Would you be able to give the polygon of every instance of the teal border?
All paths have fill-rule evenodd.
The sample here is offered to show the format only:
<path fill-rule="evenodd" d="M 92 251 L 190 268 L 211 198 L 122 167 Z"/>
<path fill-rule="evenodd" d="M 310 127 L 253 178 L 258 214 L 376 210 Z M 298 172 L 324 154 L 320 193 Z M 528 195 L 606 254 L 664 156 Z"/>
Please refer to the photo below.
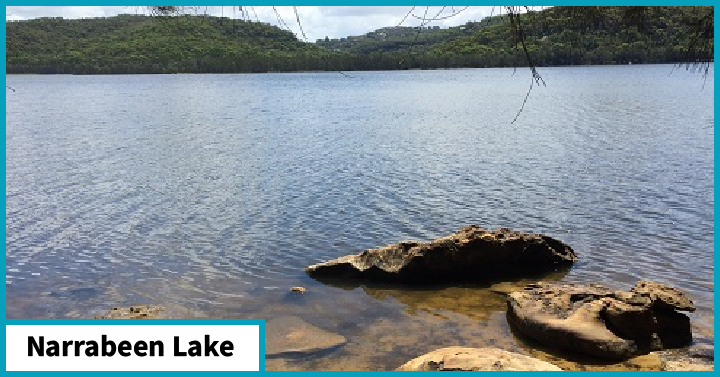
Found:
<path fill-rule="evenodd" d="M 220 325 L 260 325 L 260 371 L 266 373 L 283 373 L 281 372 L 264 372 L 265 364 L 264 346 L 265 321 L 261 319 L 238 320 L 234 319 L 166 319 L 147 321 L 128 321 L 98 322 L 97 320 L 85 319 L 77 320 L 67 319 L 7 319 L 5 304 L 2 308 L 2 318 L 3 324 L 2 328 L 3 338 L 5 338 L 5 325 L 75 325 L 79 324 L 88 325 Z M 616 6 L 645 5 L 649 6 L 670 5 L 698 5 L 715 6 L 715 1 L 695 1 L 691 3 L 677 4 L 677 2 L 663 1 L 634 1 L 630 2 L 614 1 L 586 2 L 570 1 L 556 1 L 552 6 L 569 5 L 599 5 Z M 390 4 L 379 1 L 368 1 L 361 3 L 350 1 L 342 5 L 351 6 L 389 5 L 398 6 L 421 6 L 438 5 L 437 2 L 399 1 L 395 0 Z M 323 1 L 302 4 L 281 2 L 272 4 L 278 6 L 301 5 L 330 5 L 334 3 Z M 2 50 L 3 58 L 1 63 L 4 71 L 6 62 L 5 57 L 6 50 L 5 43 L 5 28 L 2 28 Z M 74 1 L 74 6 L 96 6 L 97 2 L 86 3 Z M 6 341 L 1 341 L 0 346 L 0 352 L 5 355 Z M 381 372 L 330 372 L 334 373 L 353 374 L 362 373 L 383 373 Z M 177 372 L 131 372 L 143 374 L 152 373 L 179 373 Z M 549 4 L 542 2 L 536 3 L 531 6 L 548 6 Z M 6 240 L 6 226 L 1 230 L 3 239 Z M 5 302 L 6 288 L 2 285 L 2 297 Z M 3 208 L 5 212 L 6 200 L 6 192 L 4 192 Z M 55 2 L 38 2 L 43 5 L 51 5 Z M 718 26 L 716 21 L 715 26 L 715 35 L 718 31 Z M 128 372 L 100 372 L 114 374 Z M 714 326 L 717 327 L 717 319 L 714 319 Z M 717 306 L 717 297 L 714 298 L 715 306 Z M 3 150 L 3 155 L 6 159 L 6 150 Z M 7 134 L 3 131 L 3 141 Z M 5 119 L 2 124 L 5 132 Z M 60 372 L 68 374 L 79 372 Z M 625 373 L 623 372 L 603 372 L 607 373 Z M 257 5 L 265 2 L 253 2 Z M 5 165 L 1 168 L 5 174 Z M 298 372 L 306 374 L 315 372 Z M 475 3 L 471 5 L 486 5 Z M 717 45 L 714 51 L 717 55 Z M 714 220 L 718 218 L 717 211 Z M 36 1 L 33 5 L 39 5 Z M 553 373 L 551 372 L 538 372 L 542 373 Z M 714 179 L 715 184 L 718 182 Z"/>

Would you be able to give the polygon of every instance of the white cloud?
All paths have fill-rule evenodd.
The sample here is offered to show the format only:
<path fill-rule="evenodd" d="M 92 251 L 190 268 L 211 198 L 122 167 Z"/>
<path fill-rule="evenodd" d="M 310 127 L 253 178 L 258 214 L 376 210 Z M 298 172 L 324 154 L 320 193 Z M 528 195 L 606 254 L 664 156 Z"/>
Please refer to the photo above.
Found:
<path fill-rule="evenodd" d="M 309 41 L 325 37 L 336 38 L 364 34 L 382 27 L 397 25 L 413 7 L 403 6 L 301 6 L 297 8 L 300 21 Z M 123 13 L 144 13 L 143 7 L 119 6 L 6 6 L 6 20 L 18 20 L 42 17 L 82 18 L 87 17 L 108 17 Z M 473 20 L 479 20 L 491 14 L 493 7 L 485 6 L 471 7 L 448 19 L 431 22 L 429 25 L 438 25 L 442 27 L 458 25 Z M 441 17 L 449 15 L 466 7 L 436 7 L 415 7 L 412 15 L 406 19 L 403 25 L 413 26 L 422 23 L 416 17 L 423 18 L 427 8 L 427 18 L 435 16 L 442 10 Z M 252 20 L 259 19 L 260 21 L 283 27 L 272 6 L 261 6 L 259 7 L 244 7 Z M 238 7 L 198 6 L 196 12 L 219 16 L 239 18 L 243 17 Z M 286 25 L 301 38 L 302 38 L 293 7 L 289 6 L 274 7 Z"/>
<path fill-rule="evenodd" d="M 104 17 L 113 16 L 122 13 L 132 13 L 132 7 L 91 6 L 6 6 L 6 19 L 11 15 L 17 19 L 29 19 L 41 17 L 54 17 L 73 18 L 96 17 Z"/>

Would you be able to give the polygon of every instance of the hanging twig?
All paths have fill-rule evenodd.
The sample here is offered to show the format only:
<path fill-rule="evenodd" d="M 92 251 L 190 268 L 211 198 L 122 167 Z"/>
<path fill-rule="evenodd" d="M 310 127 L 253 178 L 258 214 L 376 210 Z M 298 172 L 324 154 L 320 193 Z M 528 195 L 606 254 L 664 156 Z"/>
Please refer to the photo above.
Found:
<path fill-rule="evenodd" d="M 412 43 L 408 49 L 407 55 L 406 56 L 408 60 L 409 62 L 410 60 L 410 55 L 412 54 L 412 50 L 413 48 L 416 44 L 418 40 L 420 34 L 424 25 L 424 21 L 422 21 L 420 26 L 417 27 L 417 32 L 415 33 L 415 37 Z M 425 9 L 423 17 L 424 18 L 426 17 L 429 10 L 429 6 Z M 400 66 L 404 61 L 404 59 L 401 59 L 398 63 Z"/>
<path fill-rule="evenodd" d="M 285 22 L 280 15 L 278 11 L 274 5 L 272 8 L 274 12 L 277 17 L 279 23 L 287 30 L 292 32 L 292 31 Z"/>
<path fill-rule="evenodd" d="M 413 12 L 412 17 L 422 21 L 420 26 L 424 26 L 426 25 L 430 22 L 435 20 L 439 20 L 441 18 L 438 18 L 441 13 L 443 12 L 446 7 L 447 6 L 443 6 L 439 12 L 433 17 L 429 18 L 426 18 L 429 7 L 426 7 L 426 10 L 423 16 L 423 17 L 416 16 Z"/>
<path fill-rule="evenodd" d="M 428 19 L 421 18 L 413 14 L 411 15 L 415 18 L 424 21 L 438 21 L 448 19 L 456 16 L 464 11 L 470 7 L 468 6 L 465 7 L 457 11 L 451 10 L 452 13 L 446 16 L 440 17 L 440 15 L 444 10 L 447 7 L 443 7 L 441 10 L 435 17 Z"/>
<path fill-rule="evenodd" d="M 416 7 L 414 5 L 410 10 L 403 18 L 397 26 L 401 26 L 405 21 L 412 13 Z"/>
<path fill-rule="evenodd" d="M 458 11 L 454 11 L 454 7 L 451 7 L 451 15 L 440 17 L 447 7 L 448 6 L 443 6 L 435 16 L 428 18 L 427 16 L 430 6 L 426 7 L 422 16 L 419 16 L 414 13 L 416 7 L 412 7 L 398 25 L 399 26 L 410 16 L 421 21 L 420 25 L 417 28 L 413 42 L 410 45 L 407 51 L 406 58 L 399 61 L 397 65 L 402 65 L 407 58 L 409 62 L 412 50 L 417 44 L 422 28 L 429 24 L 430 22 L 434 21 L 447 19 L 456 16 L 470 7 L 466 6 Z"/>
<path fill-rule="evenodd" d="M 301 24 L 299 15 L 297 10 L 297 6 L 293 6 L 294 14 L 295 12 L 296 20 L 298 25 L 304 40 L 306 42 L 308 41 L 304 31 Z"/>
<path fill-rule="evenodd" d="M 531 78 L 531 83 L 521 106 L 515 117 L 510 124 L 514 124 L 515 122 L 519 117 L 523 110 L 525 105 L 527 102 L 531 92 L 535 84 L 535 82 L 534 78 Z"/>
<path fill-rule="evenodd" d="M 514 124 L 521 114 L 533 88 L 536 85 L 546 86 L 544 80 L 538 72 L 527 47 L 522 22 L 518 13 L 513 7 L 507 6 L 506 8 L 508 17 L 510 21 L 511 30 L 513 33 L 513 38 L 515 45 L 519 42 L 524 53 L 525 59 L 531 71 L 532 76 L 531 79 L 531 84 L 527 92 L 520 109 L 511 123 Z"/>

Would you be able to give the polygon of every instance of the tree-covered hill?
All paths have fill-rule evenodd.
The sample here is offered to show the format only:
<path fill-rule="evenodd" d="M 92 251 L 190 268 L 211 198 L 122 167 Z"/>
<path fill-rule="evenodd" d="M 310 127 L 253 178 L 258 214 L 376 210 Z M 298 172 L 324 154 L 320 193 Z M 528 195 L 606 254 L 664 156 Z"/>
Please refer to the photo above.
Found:
<path fill-rule="evenodd" d="M 525 42 L 533 63 L 540 66 L 565 65 L 692 62 L 713 60 L 713 38 L 697 38 L 699 33 L 705 31 L 703 21 L 712 23 L 713 7 L 553 7 L 540 11 L 518 15 L 514 29 L 508 15 L 498 15 L 464 25 L 442 29 L 431 27 L 388 27 L 363 35 L 331 40 L 318 40 L 317 44 L 330 50 L 367 55 L 367 59 L 403 61 L 410 67 L 430 68 L 435 67 L 494 67 L 527 65 L 527 59 L 522 50 L 521 39 Z"/>
<path fill-rule="evenodd" d="M 373 70 L 519 66 L 528 65 L 523 43 L 534 65 L 560 65 L 694 62 L 713 60 L 713 7 L 554 7 L 545 10 L 517 15 L 513 21 L 508 15 L 490 17 L 480 21 L 443 29 L 438 27 L 386 27 L 362 36 L 319 40 L 314 44 L 302 42 L 291 32 L 263 23 L 204 16 L 155 17 L 128 15 L 106 18 L 71 20 L 48 18 L 6 23 L 7 73 L 65 73 L 86 74 L 109 73 L 179 73 L 202 72 L 215 73 L 317 70 Z"/>
<path fill-rule="evenodd" d="M 711 34 L 709 40 L 695 39 L 699 33 L 705 31 L 703 22 L 713 18 L 713 7 L 644 7 L 635 13 L 633 7 L 553 7 L 540 12 L 523 15 L 522 31 L 525 43 L 532 59 L 536 65 L 573 65 L 647 63 L 671 63 L 693 61 L 708 61 L 713 59 L 713 38 Z M 499 65 L 518 64 L 517 44 L 508 32 L 509 26 L 505 23 L 484 28 L 472 35 L 442 42 L 431 47 L 431 54 L 454 57 L 471 57 L 474 61 Z"/>
<path fill-rule="evenodd" d="M 314 45 L 299 41 L 291 32 L 263 23 L 204 16 L 188 16 L 164 18 L 130 15 L 122 15 L 117 17 L 73 20 L 58 18 L 44 18 L 27 21 L 8 22 L 6 28 L 7 73 L 165 73 L 188 72 L 251 72 L 288 71 L 306 69 L 333 69 L 322 64 L 327 57 L 344 55 L 321 49 Z M 310 60 L 319 66 L 308 64 Z"/>
<path fill-rule="evenodd" d="M 425 49 L 438 43 L 449 41 L 461 37 L 472 35 L 488 26 L 501 24 L 504 20 L 500 17 L 489 17 L 477 22 L 467 22 L 466 24 L 447 28 L 429 25 L 425 26 L 391 26 L 382 28 L 360 36 L 350 36 L 346 38 L 332 39 L 318 39 L 315 44 L 327 49 L 358 54 L 364 54 L 376 52 L 390 52 L 404 50 L 410 48 L 418 50 Z"/>

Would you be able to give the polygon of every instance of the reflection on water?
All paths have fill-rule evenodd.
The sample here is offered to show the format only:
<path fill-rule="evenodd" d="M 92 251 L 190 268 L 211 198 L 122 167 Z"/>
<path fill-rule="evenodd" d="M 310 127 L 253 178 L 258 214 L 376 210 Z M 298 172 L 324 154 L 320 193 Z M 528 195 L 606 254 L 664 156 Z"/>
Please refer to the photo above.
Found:
<path fill-rule="evenodd" d="M 566 274 L 547 278 L 580 283 L 599 282 L 614 289 L 627 289 L 641 279 L 658 280 L 689 292 L 699 310 L 691 316 L 697 335 L 712 338 L 714 311 L 714 82 L 668 66 L 546 68 L 542 71 L 549 86 L 533 94 L 518 122 L 510 124 L 525 95 L 528 76 L 505 69 L 417 72 L 359 72 L 351 79 L 332 73 L 252 75 L 7 76 L 7 84 L 18 90 L 6 96 L 6 312 L 8 318 L 89 318 L 112 307 L 145 304 L 164 306 L 168 316 L 187 318 L 272 318 L 293 314 L 311 324 L 346 336 L 349 344 L 319 358 L 274 360 L 268 368 L 388 369 L 442 345 L 489 346 L 531 352 L 506 326 L 503 293 L 515 284 L 418 287 L 322 284 L 304 275 L 303 268 L 317 262 L 406 239 L 427 240 L 451 233 L 468 224 L 548 234 L 572 246 L 580 260 Z M 293 285 L 308 288 L 303 296 L 288 292 Z"/>
<path fill-rule="evenodd" d="M 420 312 L 425 312 L 445 319 L 449 312 L 463 315 L 476 320 L 485 321 L 491 313 L 502 310 L 506 304 L 504 295 L 486 289 L 470 288 L 448 287 L 443 289 L 433 290 L 404 290 L 400 289 L 372 290 L 365 289 L 366 293 L 379 300 L 394 299 L 405 306 L 405 311 L 410 315 L 416 315 Z"/>
<path fill-rule="evenodd" d="M 324 284 L 334 286 L 346 290 L 359 288 L 367 295 L 379 301 L 399 303 L 406 313 L 413 316 L 422 311 L 426 313 L 441 317 L 448 311 L 479 320 L 486 320 L 488 316 L 498 311 L 504 311 L 506 307 L 506 295 L 512 291 L 520 290 L 528 284 L 543 280 L 550 281 L 560 280 L 568 273 L 569 269 L 564 268 L 558 271 L 509 280 L 497 280 L 493 282 L 477 283 L 463 283 L 429 285 L 425 286 L 416 284 L 410 285 L 340 280 L 321 280 Z"/>

